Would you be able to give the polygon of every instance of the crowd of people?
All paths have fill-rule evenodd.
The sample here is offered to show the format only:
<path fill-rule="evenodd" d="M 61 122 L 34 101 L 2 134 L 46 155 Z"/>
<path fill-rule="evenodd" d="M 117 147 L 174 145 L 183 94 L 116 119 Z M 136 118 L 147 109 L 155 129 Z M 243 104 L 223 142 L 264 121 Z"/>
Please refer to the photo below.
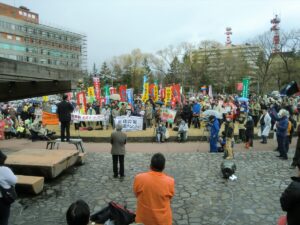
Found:
<path fill-rule="evenodd" d="M 77 110 L 83 114 L 103 114 L 106 119 L 98 123 L 104 130 L 110 126 L 116 129 L 111 135 L 111 150 L 113 165 L 113 177 L 123 179 L 125 175 L 124 166 L 127 137 L 120 124 L 114 124 L 114 118 L 122 115 L 143 117 L 144 128 L 154 128 L 156 141 L 163 142 L 168 139 L 168 128 L 178 131 L 178 141 L 187 141 L 189 128 L 199 129 L 204 124 L 210 134 L 210 152 L 217 152 L 224 151 L 224 159 L 234 159 L 233 147 L 235 141 L 245 143 L 245 149 L 253 148 L 254 130 L 256 126 L 263 145 L 267 143 L 270 131 L 274 130 L 274 137 L 278 142 L 279 159 L 288 160 L 287 155 L 294 131 L 298 131 L 298 140 L 291 168 L 297 167 L 300 172 L 300 126 L 296 127 L 299 120 L 300 99 L 296 97 L 263 97 L 253 96 L 248 99 L 240 99 L 236 96 L 224 96 L 220 95 L 213 98 L 206 96 L 193 97 L 180 104 L 173 105 L 169 104 L 165 105 L 155 102 L 150 99 L 144 103 L 136 97 L 134 106 L 115 101 L 102 107 L 96 102 L 87 106 L 87 110 L 81 110 L 83 106 L 67 101 L 67 96 L 63 96 L 63 101 L 56 105 L 55 111 L 58 115 L 61 126 L 61 141 L 69 141 L 70 133 L 71 113 Z M 160 152 L 152 156 L 149 172 L 138 174 L 134 180 L 133 191 L 137 199 L 136 221 L 146 225 L 163 224 L 172 224 L 171 200 L 174 195 L 175 182 L 173 178 L 163 173 L 166 159 Z M 42 112 L 46 110 L 47 105 L 33 104 L 25 102 L 16 107 L 9 104 L 2 104 L 0 108 L 4 124 L 5 138 L 18 137 L 24 137 L 28 128 L 33 140 L 47 138 L 53 134 L 41 123 Z M 296 177 L 286 191 L 282 194 L 281 201 L 282 209 L 286 211 L 288 224 L 297 224 L 292 221 L 298 221 L 296 209 L 300 201 L 299 196 L 299 178 Z M 89 207 L 84 201 L 78 201 L 71 205 L 67 213 L 68 224 L 87 224 L 89 220 Z M 5 172 L 0 176 L 0 183 L 2 187 L 14 185 L 16 181 L 12 172 L 7 168 L 3 166 L 6 156 L 0 151 L 0 168 Z M 161 120 L 160 111 L 165 108 L 176 110 L 176 115 L 173 123 Z M 5 206 L 0 195 L 0 206 L 6 213 L 0 220 L 8 221 L 10 207 Z M 74 125 L 76 129 L 87 125 L 80 121 L 76 121 Z M 233 137 L 236 125 L 238 129 L 238 138 Z M 10 184 L 6 185 L 6 179 L 3 175 L 11 178 Z M 86 217 L 81 220 L 77 212 Z M 87 126 L 95 126 L 91 123 Z M 77 211 L 80 206 L 82 210 Z"/>

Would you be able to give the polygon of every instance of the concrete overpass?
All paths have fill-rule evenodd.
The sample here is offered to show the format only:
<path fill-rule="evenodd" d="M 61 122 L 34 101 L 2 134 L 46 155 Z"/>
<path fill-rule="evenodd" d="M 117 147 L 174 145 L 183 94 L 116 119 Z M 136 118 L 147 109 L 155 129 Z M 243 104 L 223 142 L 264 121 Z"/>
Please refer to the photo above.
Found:
<path fill-rule="evenodd" d="M 78 79 L 82 79 L 85 75 L 81 72 L 77 71 L 64 70 L 51 68 L 44 66 L 12 60 L 4 58 L 0 58 L 0 102 L 27 98 L 68 92 L 76 88 L 77 83 Z"/>

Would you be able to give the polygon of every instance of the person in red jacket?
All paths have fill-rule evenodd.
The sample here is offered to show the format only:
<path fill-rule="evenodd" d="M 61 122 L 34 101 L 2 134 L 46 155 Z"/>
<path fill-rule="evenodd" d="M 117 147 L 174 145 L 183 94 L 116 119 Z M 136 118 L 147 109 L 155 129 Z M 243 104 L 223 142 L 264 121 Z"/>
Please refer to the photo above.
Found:
<path fill-rule="evenodd" d="M 175 183 L 174 178 L 166 175 L 163 171 L 165 167 L 165 159 L 164 155 L 160 153 L 157 153 L 152 156 L 151 160 L 150 171 L 136 175 L 133 186 L 133 190 L 137 199 L 136 222 L 138 223 L 142 223 L 145 225 L 172 225 L 172 221 L 171 200 L 174 195 L 174 189 Z"/>

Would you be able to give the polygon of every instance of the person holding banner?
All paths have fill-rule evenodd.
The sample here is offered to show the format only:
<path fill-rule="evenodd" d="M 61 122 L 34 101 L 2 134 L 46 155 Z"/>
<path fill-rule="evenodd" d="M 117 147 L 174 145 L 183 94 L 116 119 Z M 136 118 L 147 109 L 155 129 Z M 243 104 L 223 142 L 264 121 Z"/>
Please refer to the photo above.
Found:
<path fill-rule="evenodd" d="M 57 105 L 57 109 L 56 113 L 58 114 L 59 120 L 61 124 L 61 141 L 64 142 L 66 137 L 67 142 L 68 141 L 70 140 L 70 129 L 71 113 L 72 113 L 74 109 L 72 104 L 71 103 L 67 101 L 68 97 L 67 95 L 63 95 L 63 101 L 62 101 Z"/>

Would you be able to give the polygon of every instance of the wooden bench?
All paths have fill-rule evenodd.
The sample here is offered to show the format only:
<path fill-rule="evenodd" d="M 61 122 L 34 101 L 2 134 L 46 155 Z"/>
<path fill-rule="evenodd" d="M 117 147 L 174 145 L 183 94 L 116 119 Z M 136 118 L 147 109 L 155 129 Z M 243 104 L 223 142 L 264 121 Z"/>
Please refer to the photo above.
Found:
<path fill-rule="evenodd" d="M 74 144 L 77 150 L 82 152 L 83 154 L 85 151 L 83 146 L 83 142 L 82 139 L 70 139 L 70 141 L 66 143 L 73 144 Z M 59 149 L 59 144 L 61 143 L 61 139 L 57 139 L 53 140 L 47 141 L 46 149 L 51 149 L 49 150 L 55 149 L 56 146 L 56 149 Z"/>
<path fill-rule="evenodd" d="M 31 176 L 17 175 L 17 182 L 16 187 L 17 191 L 23 193 L 38 194 L 42 192 L 43 191 L 44 183 L 44 177 L 35 176 Z"/>

